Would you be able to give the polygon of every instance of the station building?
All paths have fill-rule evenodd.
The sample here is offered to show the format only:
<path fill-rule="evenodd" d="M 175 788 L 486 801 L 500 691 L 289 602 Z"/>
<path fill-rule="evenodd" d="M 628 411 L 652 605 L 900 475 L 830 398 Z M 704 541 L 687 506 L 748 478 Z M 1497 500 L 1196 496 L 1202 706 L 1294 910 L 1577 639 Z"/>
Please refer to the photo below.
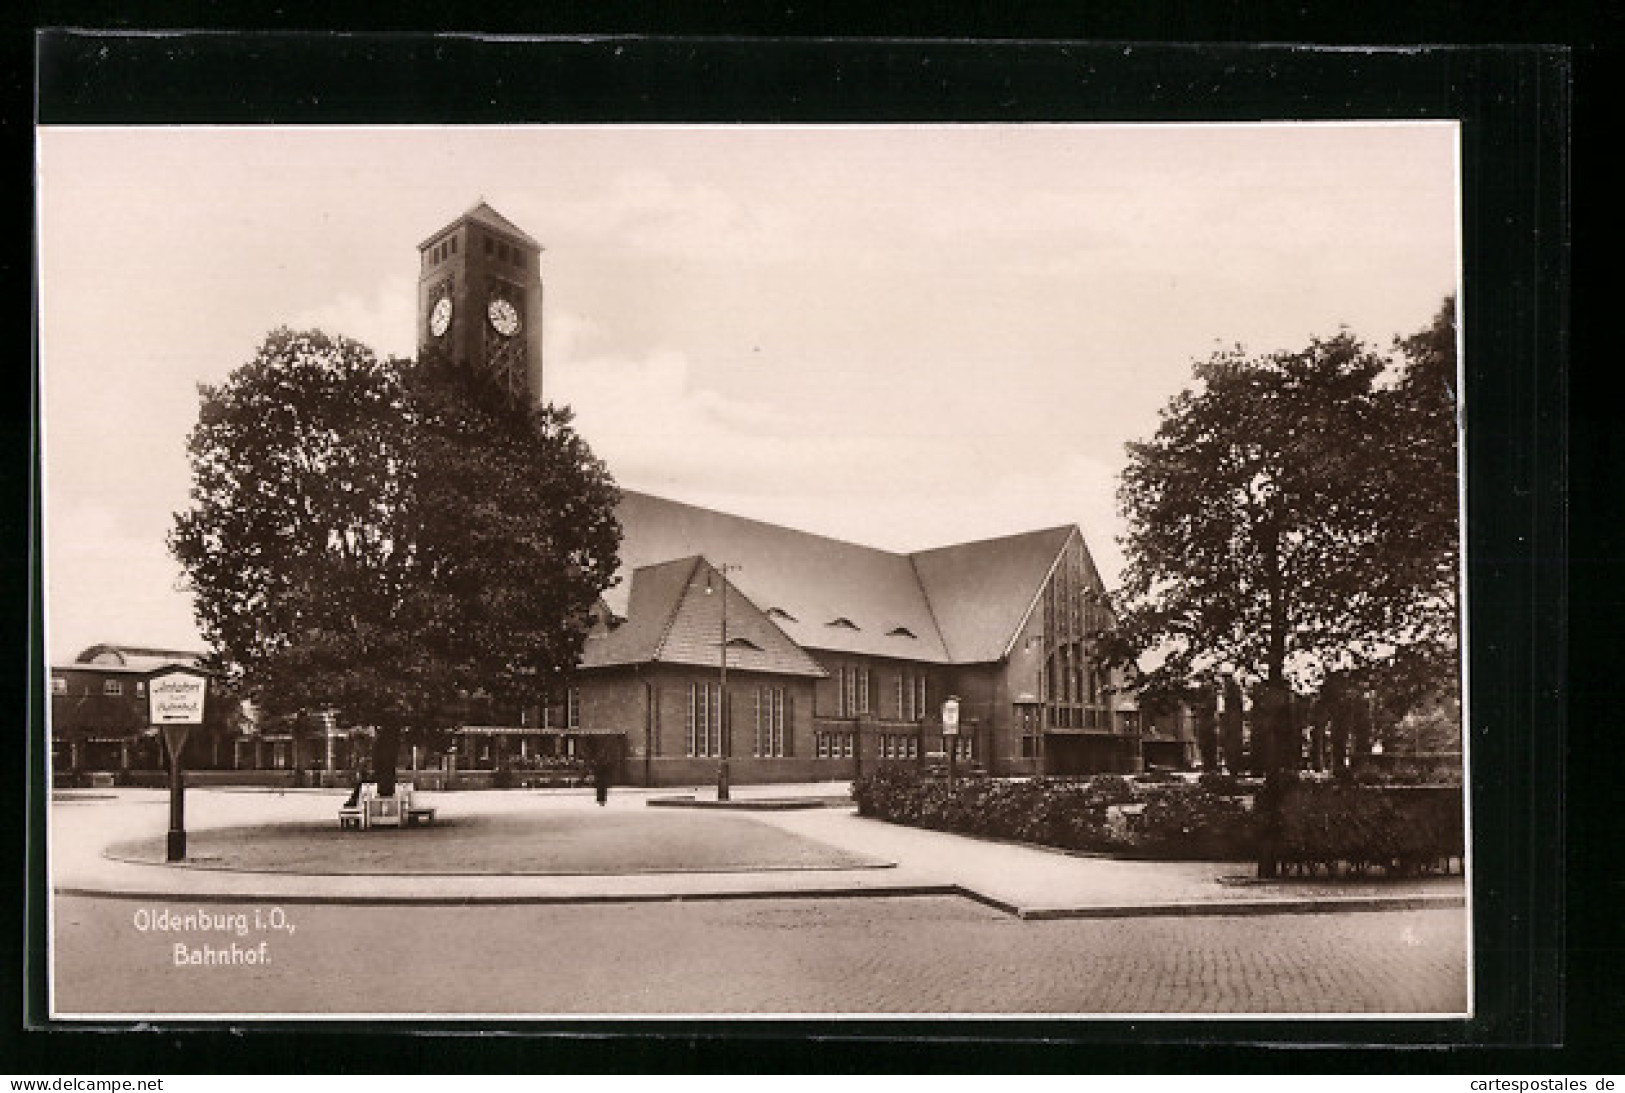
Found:
<path fill-rule="evenodd" d="M 877 761 L 925 762 L 951 745 L 940 731 L 943 699 L 960 698 L 963 731 L 952 744 L 960 761 L 996 774 L 1133 771 L 1145 762 L 1139 710 L 1092 657 L 1088 633 L 1110 622 L 1111 608 L 1080 530 L 1066 526 L 904 555 L 629 491 L 617 511 L 624 534 L 619 578 L 603 598 L 573 686 L 557 704 L 510 722 L 467 726 L 458 749 L 467 767 L 572 751 L 586 737 L 610 737 L 625 756 L 624 778 L 648 784 L 683 784 L 710 780 L 726 750 L 731 776 L 742 782 L 846 778 Z M 420 243 L 418 342 L 490 377 L 511 393 L 543 398 L 541 244 L 483 201 Z M 1162 758 L 1187 762 L 1191 751 L 1175 734 L 1152 733 Z"/>
<path fill-rule="evenodd" d="M 750 783 L 848 778 L 881 761 L 926 764 L 952 746 L 961 765 L 995 774 L 1133 772 L 1145 762 L 1138 709 L 1117 678 L 1092 660 L 1088 635 L 1112 619 L 1104 589 L 1078 527 L 1065 526 L 906 554 L 880 550 L 639 493 L 626 491 L 620 509 L 623 577 L 605 596 L 578 671 L 579 723 L 584 729 L 613 732 L 624 740 L 627 778 L 645 784 L 686 784 L 714 777 L 725 745 L 732 778 Z M 951 695 L 960 700 L 960 732 L 955 740 L 943 736 L 942 702 Z"/>
<path fill-rule="evenodd" d="M 617 511 L 624 532 L 619 578 L 600 599 L 575 679 L 547 705 L 522 711 L 474 710 L 449 742 L 403 740 L 403 760 L 442 772 L 441 784 L 512 784 L 495 778 L 606 747 L 620 756 L 622 780 L 647 785 L 701 784 L 715 779 L 724 753 L 734 782 L 845 780 L 878 763 L 936 764 L 951 746 L 963 765 L 997 775 L 1134 772 L 1147 763 L 1190 767 L 1197 751 L 1189 722 L 1177 714 L 1143 719 L 1132 694 L 1094 659 L 1089 635 L 1112 621 L 1111 607 L 1080 529 L 1069 525 L 904 554 L 886 551 L 628 490 Z M 419 245 L 418 344 L 491 376 L 515 395 L 543 397 L 541 244 L 482 201 Z M 59 741 L 81 739 L 87 750 L 58 753 L 58 769 L 157 759 L 143 724 L 88 735 L 75 729 L 118 678 L 142 687 L 142 653 L 195 663 L 199 653 L 106 649 L 125 663 L 53 669 L 53 713 Z M 230 744 L 233 769 L 304 770 L 329 776 L 364 757 L 369 730 L 328 720 L 317 735 L 248 724 Z M 959 698 L 961 733 L 951 739 L 942 732 L 942 703 L 951 695 Z"/>

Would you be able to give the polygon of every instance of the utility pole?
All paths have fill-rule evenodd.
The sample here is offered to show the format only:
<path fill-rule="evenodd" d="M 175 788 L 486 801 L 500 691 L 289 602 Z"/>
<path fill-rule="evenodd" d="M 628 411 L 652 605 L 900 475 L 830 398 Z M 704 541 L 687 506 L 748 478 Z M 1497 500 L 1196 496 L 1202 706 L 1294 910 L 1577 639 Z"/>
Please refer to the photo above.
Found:
<path fill-rule="evenodd" d="M 720 751 L 718 772 L 717 797 L 718 801 L 730 801 L 730 785 L 729 756 L 731 752 L 731 724 L 727 677 L 728 660 L 727 597 L 728 573 L 740 569 L 738 565 L 723 563 L 714 567 L 720 576 L 721 610 L 719 673 L 719 735 Z"/>

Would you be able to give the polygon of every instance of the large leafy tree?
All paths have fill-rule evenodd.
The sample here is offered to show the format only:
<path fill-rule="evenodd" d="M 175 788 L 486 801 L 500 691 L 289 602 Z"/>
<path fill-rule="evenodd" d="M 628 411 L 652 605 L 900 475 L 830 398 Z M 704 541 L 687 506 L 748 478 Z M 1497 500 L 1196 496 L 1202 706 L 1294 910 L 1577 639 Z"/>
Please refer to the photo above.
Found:
<path fill-rule="evenodd" d="M 1121 648 L 1153 653 L 1159 661 L 1148 680 L 1165 688 L 1218 678 L 1238 680 L 1253 691 L 1256 762 L 1264 768 L 1296 765 L 1299 756 L 1290 691 L 1313 691 L 1328 674 L 1383 661 L 1400 649 L 1431 643 L 1444 647 L 1452 630 L 1455 516 L 1453 407 L 1441 414 L 1450 394 L 1430 387 L 1445 371 L 1454 379 L 1454 338 L 1442 333 L 1449 308 L 1428 332 L 1401 344 L 1409 363 L 1395 382 L 1387 359 L 1347 333 L 1313 341 L 1302 351 L 1249 356 L 1238 348 L 1196 365 L 1195 384 L 1171 400 L 1152 439 L 1131 445 L 1118 499 L 1128 522 Z"/>
<path fill-rule="evenodd" d="M 513 398 L 482 373 L 427 355 L 409 375 L 414 416 L 411 451 L 415 475 L 411 501 L 416 515 L 416 574 L 434 610 L 421 638 L 449 670 L 457 697 L 478 696 L 502 707 L 560 700 L 559 690 L 578 661 L 593 606 L 617 568 L 620 530 L 613 511 L 620 497 L 606 469 L 572 427 L 570 411 L 550 406 L 535 408 Z"/>
<path fill-rule="evenodd" d="M 1392 507 L 1384 524 L 1383 554 L 1392 570 L 1391 586 L 1405 593 L 1394 614 L 1397 647 L 1407 652 L 1389 675 L 1397 678 L 1376 680 L 1389 693 L 1408 695 L 1411 700 L 1398 712 L 1402 715 L 1443 683 L 1452 692 L 1459 673 L 1458 643 L 1459 625 L 1460 551 L 1456 322 L 1454 297 L 1446 299 L 1428 328 L 1396 344 L 1402 362 L 1398 382 L 1383 393 L 1387 418 L 1392 422 L 1387 463 Z M 1431 681 L 1431 686 L 1416 686 L 1418 678 Z"/>
<path fill-rule="evenodd" d="M 351 721 L 377 727 L 373 776 L 391 793 L 401 731 L 436 732 L 456 722 L 460 699 L 479 692 L 534 702 L 551 679 L 575 664 L 586 612 L 617 564 L 614 484 L 570 427 L 568 412 L 531 409 L 438 362 L 381 361 L 367 348 L 347 339 L 283 329 L 270 335 L 254 357 L 220 385 L 201 387 L 202 412 L 188 444 L 193 470 L 192 507 L 177 515 L 170 546 L 189 576 L 201 627 L 220 664 L 269 718 L 334 707 Z"/>

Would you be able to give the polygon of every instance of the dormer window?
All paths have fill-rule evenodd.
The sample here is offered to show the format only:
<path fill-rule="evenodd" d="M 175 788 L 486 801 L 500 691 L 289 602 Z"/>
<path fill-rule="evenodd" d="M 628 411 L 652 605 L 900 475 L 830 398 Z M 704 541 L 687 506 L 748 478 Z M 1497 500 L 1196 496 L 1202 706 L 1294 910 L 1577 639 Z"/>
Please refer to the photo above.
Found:
<path fill-rule="evenodd" d="M 831 627 L 857 631 L 860 628 L 848 618 L 842 616 L 830 621 L 827 625 Z"/>
<path fill-rule="evenodd" d="M 761 651 L 761 647 L 749 639 L 744 637 L 733 637 L 728 640 L 727 645 L 731 648 Z"/>
<path fill-rule="evenodd" d="M 794 622 L 798 621 L 795 617 L 785 610 L 778 607 L 770 607 L 765 613 L 771 618 Z"/>
<path fill-rule="evenodd" d="M 887 636 L 912 639 L 916 639 L 916 635 L 907 628 L 900 626 L 889 631 Z"/>

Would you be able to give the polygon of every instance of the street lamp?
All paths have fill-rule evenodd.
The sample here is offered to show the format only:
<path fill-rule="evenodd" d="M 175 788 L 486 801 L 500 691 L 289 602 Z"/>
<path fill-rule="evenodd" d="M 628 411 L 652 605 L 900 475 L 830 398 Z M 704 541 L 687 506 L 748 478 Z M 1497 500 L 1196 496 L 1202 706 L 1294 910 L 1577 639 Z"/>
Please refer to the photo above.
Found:
<path fill-rule="evenodd" d="M 719 757 L 717 795 L 719 801 L 730 801 L 730 779 L 728 758 L 731 752 L 731 728 L 727 687 L 728 647 L 727 614 L 727 573 L 740 569 L 738 565 L 724 563 L 713 567 L 719 575 L 721 598 L 721 614 L 719 668 Z M 706 590 L 710 594 L 711 586 L 708 578 Z"/>

